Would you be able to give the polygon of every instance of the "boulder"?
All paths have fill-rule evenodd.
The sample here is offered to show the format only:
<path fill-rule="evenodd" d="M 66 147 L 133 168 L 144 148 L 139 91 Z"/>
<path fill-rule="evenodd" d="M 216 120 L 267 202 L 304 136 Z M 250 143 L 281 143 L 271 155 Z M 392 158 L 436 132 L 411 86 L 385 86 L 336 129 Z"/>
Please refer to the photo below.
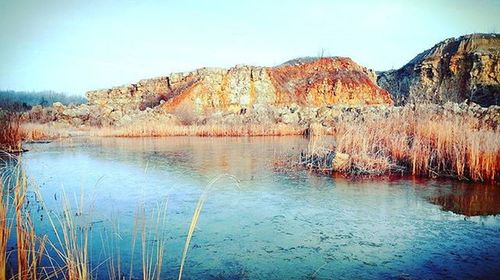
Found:
<path fill-rule="evenodd" d="M 333 161 L 333 166 L 334 170 L 338 171 L 342 170 L 346 170 L 349 166 L 350 155 L 345 153 L 336 152 Z"/>

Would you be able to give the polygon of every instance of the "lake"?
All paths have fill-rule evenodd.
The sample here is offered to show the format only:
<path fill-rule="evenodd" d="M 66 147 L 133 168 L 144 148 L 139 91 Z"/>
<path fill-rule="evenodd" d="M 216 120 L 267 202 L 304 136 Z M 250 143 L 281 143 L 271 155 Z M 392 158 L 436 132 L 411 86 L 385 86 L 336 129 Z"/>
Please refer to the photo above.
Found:
<path fill-rule="evenodd" d="M 141 277 L 141 242 L 137 241 L 132 254 L 133 234 L 143 221 L 148 232 L 157 230 L 165 239 L 165 255 L 162 267 L 162 278 L 176 278 L 186 237 L 197 202 L 211 180 L 218 178 L 209 191 L 190 244 L 183 275 L 187 279 L 381 279 L 394 278 L 414 279 L 472 278 L 495 279 L 500 273 L 500 186 L 475 184 L 446 180 L 433 180 L 409 178 L 344 178 L 317 174 L 295 166 L 301 150 L 306 148 L 308 139 L 300 137 L 250 137 L 228 138 L 172 137 L 163 138 L 76 138 L 44 144 L 31 144 L 26 146 L 30 151 L 22 155 L 22 167 L 26 170 L 31 190 L 38 189 L 46 206 L 31 202 L 31 213 L 39 233 L 45 233 L 54 238 L 46 213 L 60 213 L 64 194 L 73 205 L 83 202 L 82 210 L 73 208 L 77 225 L 89 228 L 89 256 L 96 278 L 108 279 L 106 263 L 112 250 L 119 249 L 123 276 L 128 276 L 132 262 L 133 277 Z M 165 222 L 160 228 L 157 217 L 150 217 L 163 203 L 167 204 Z M 153 246 L 158 240 L 146 234 L 145 243 Z M 36 202 L 34 194 L 30 192 L 30 199 Z"/>

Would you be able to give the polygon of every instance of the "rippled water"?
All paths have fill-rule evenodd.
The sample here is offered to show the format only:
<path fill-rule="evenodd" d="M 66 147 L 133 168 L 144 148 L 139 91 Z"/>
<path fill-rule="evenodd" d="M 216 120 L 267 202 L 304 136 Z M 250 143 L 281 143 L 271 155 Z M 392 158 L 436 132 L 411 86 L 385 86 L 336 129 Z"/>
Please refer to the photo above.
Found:
<path fill-rule="evenodd" d="M 121 256 L 126 272 L 130 266 L 130 245 L 138 204 L 145 203 L 147 212 L 163 201 L 168 201 L 167 226 L 162 229 L 167 236 L 166 255 L 163 270 L 165 277 L 176 278 L 183 246 L 196 203 L 208 182 L 222 173 L 234 175 L 239 180 L 238 184 L 226 177 L 215 184 L 202 211 L 190 248 L 184 274 L 185 279 L 211 278 L 216 279 L 252 279 L 423 278 L 427 279 L 456 278 L 496 278 L 500 272 L 500 218 L 494 214 L 500 213 L 500 186 L 476 185 L 445 181 L 400 179 L 396 180 L 352 180 L 315 175 L 304 170 L 290 169 L 289 164 L 308 142 L 301 137 L 203 138 L 176 137 L 149 139 L 79 139 L 30 146 L 22 161 L 31 182 L 38 185 L 49 211 L 59 211 L 63 192 L 73 200 L 78 200 L 83 192 L 87 217 L 92 224 L 91 257 L 93 265 L 103 263 L 103 232 L 111 233 L 113 225 L 120 224 L 120 237 L 116 239 L 122 249 Z M 42 211 L 33 210 L 39 231 L 51 232 Z M 99 278 L 107 278 L 105 265 L 97 270 Z M 135 277 L 141 264 L 134 262 Z"/>

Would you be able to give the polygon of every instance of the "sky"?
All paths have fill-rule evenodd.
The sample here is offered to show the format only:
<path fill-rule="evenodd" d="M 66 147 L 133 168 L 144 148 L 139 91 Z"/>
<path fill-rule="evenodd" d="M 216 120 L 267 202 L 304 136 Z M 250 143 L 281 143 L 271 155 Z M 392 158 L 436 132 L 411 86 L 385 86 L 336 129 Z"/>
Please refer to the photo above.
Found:
<path fill-rule="evenodd" d="M 375 70 L 386 70 L 401 67 L 418 54 L 444 39 L 479 32 L 483 33 L 500 32 L 500 0 L 494 0 L 346 1 L 325 0 L 283 1 L 264 0 L 244 1 L 192 0 L 165 1 L 53 0 L 0 0 L 0 89 L 23 90 L 27 91 L 52 90 L 71 94 L 82 95 L 89 90 L 137 82 L 141 79 L 167 75 L 172 72 L 188 71 L 203 67 L 231 67 L 237 64 L 272 66 L 297 57 L 325 55 L 350 57 L 359 64 Z"/>

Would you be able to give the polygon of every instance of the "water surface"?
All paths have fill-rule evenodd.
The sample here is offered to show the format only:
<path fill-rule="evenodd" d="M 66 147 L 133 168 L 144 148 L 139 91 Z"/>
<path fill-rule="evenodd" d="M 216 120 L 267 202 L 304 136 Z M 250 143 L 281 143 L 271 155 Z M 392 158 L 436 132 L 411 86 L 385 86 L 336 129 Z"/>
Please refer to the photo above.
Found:
<path fill-rule="evenodd" d="M 238 183 L 225 176 L 215 184 L 202 211 L 191 245 L 184 273 L 185 279 L 304 279 L 403 278 L 448 279 L 493 278 L 500 274 L 500 221 L 500 190 L 498 186 L 469 184 L 447 181 L 406 179 L 390 180 L 355 180 L 318 175 L 289 166 L 308 142 L 300 137 L 214 138 L 174 137 L 166 138 L 114 139 L 77 139 L 29 146 L 30 152 L 24 154 L 22 163 L 32 183 L 39 186 L 48 211 L 58 212 L 64 193 L 73 201 L 78 201 L 83 193 L 86 208 L 84 215 L 92 225 L 91 258 L 93 264 L 100 264 L 105 258 L 103 252 L 103 232 L 110 233 L 118 223 L 121 237 L 114 240 L 121 246 L 123 267 L 130 267 L 130 246 L 138 206 L 145 203 L 146 215 L 161 202 L 167 201 L 167 226 L 161 229 L 167 238 L 165 262 L 162 269 L 164 277 L 176 278 L 183 246 L 196 203 L 208 182 L 221 174 L 229 174 L 237 178 Z M 37 225 L 42 231 L 51 232 L 46 218 L 37 216 Z M 97 270 L 99 278 L 108 278 L 103 266 Z M 140 264 L 134 262 L 134 275 L 139 277 Z M 154 227 L 154 222 L 148 221 L 148 227 Z"/>

